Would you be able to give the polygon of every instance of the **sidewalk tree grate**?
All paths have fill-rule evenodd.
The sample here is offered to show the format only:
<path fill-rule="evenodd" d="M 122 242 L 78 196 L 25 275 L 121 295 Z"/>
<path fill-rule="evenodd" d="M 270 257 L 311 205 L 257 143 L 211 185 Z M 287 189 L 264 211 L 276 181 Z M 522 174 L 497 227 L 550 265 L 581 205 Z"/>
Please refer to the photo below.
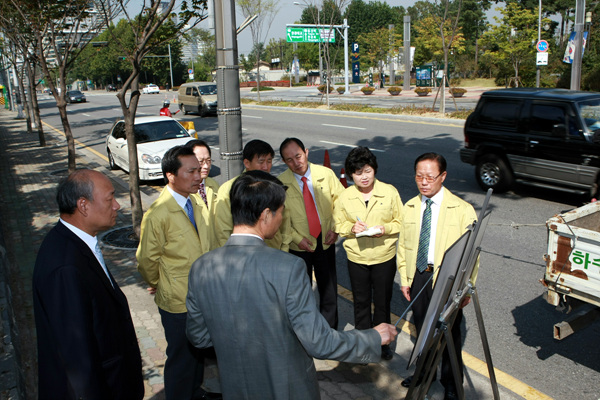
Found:
<path fill-rule="evenodd" d="M 112 248 L 126 250 L 137 249 L 139 241 L 135 236 L 134 230 L 132 225 L 124 227 L 116 228 L 108 231 L 103 234 L 100 239 L 105 246 Z"/>

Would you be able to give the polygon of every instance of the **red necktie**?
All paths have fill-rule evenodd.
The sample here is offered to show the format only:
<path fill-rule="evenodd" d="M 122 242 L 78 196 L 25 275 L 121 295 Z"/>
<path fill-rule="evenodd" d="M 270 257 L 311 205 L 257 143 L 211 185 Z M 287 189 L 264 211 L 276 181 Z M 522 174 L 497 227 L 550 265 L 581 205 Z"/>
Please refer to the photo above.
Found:
<path fill-rule="evenodd" d="M 301 179 L 303 183 L 303 195 L 304 201 L 308 222 L 309 227 L 310 235 L 317 239 L 321 231 L 321 226 L 317 210 L 311 193 L 308 186 L 306 177 L 302 177 Z"/>
<path fill-rule="evenodd" d="M 200 185 L 199 189 L 199 193 L 201 196 L 203 200 L 207 207 L 208 207 L 207 201 L 207 197 L 206 195 L 204 182 L 203 181 Z"/>

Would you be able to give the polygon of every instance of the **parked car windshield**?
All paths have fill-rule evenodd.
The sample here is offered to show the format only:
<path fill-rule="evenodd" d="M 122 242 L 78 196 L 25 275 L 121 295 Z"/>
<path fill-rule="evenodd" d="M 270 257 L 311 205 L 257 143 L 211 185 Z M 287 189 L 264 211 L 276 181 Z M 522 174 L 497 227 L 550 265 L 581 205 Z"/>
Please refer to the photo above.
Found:
<path fill-rule="evenodd" d="M 579 103 L 580 114 L 584 121 L 588 129 L 593 132 L 600 129 L 600 99 L 596 99 L 594 100 L 590 100 Z"/>
<path fill-rule="evenodd" d="M 135 130 L 135 135 L 136 143 L 140 143 L 164 140 L 180 138 L 190 137 L 189 133 L 179 124 L 174 121 L 160 121 L 157 122 L 135 125 L 134 132 Z"/>
<path fill-rule="evenodd" d="M 201 95 L 212 95 L 217 94 L 217 86 L 215 85 L 208 85 L 204 86 L 200 86 L 200 91 Z"/>

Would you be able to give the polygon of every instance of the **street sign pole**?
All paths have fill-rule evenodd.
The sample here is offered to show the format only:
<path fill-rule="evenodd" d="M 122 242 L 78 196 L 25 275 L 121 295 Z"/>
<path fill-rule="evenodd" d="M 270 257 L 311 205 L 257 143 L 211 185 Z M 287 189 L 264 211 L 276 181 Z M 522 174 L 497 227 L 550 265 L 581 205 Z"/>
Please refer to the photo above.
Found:
<path fill-rule="evenodd" d="M 540 43 L 541 39 L 541 18 L 542 0 L 539 0 L 538 17 L 538 44 Z M 541 75 L 539 63 L 536 62 L 536 87 L 539 88 L 540 86 L 540 73 Z"/>

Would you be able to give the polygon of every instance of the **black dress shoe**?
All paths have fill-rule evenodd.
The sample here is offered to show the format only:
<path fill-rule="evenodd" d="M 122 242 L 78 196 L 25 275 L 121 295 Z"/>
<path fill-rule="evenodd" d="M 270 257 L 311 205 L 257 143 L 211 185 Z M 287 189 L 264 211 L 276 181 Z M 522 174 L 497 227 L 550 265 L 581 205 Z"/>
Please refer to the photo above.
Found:
<path fill-rule="evenodd" d="M 222 400 L 222 393 L 209 392 L 205 392 L 200 399 L 201 400 Z"/>
<path fill-rule="evenodd" d="M 382 346 L 381 347 L 381 358 L 385 360 L 390 360 L 393 358 L 394 352 L 390 349 L 389 345 L 384 345 Z"/>
<path fill-rule="evenodd" d="M 449 391 L 448 388 L 445 392 L 444 400 L 458 400 L 458 396 L 455 391 L 451 389 Z"/>
<path fill-rule="evenodd" d="M 411 385 L 413 377 L 411 376 L 409 376 L 401 382 L 401 385 L 406 388 L 409 388 Z"/>

